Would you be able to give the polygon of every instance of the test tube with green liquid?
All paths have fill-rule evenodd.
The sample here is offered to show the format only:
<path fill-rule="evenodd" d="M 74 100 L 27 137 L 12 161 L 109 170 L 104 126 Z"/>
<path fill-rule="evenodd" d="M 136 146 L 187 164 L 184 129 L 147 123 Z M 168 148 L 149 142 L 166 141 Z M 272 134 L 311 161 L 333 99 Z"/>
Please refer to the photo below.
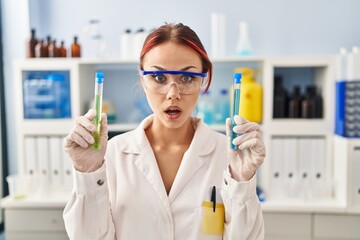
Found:
<path fill-rule="evenodd" d="M 96 115 L 93 121 L 96 126 L 96 129 L 94 133 L 94 142 L 93 147 L 95 150 L 99 150 L 101 146 L 100 144 L 100 140 L 101 118 L 102 106 L 103 90 L 103 86 L 104 74 L 101 72 L 96 72 L 95 75 L 95 105 Z"/>
<path fill-rule="evenodd" d="M 240 100 L 241 86 L 241 82 L 242 74 L 240 73 L 236 73 L 234 74 L 233 91 L 233 96 L 232 100 L 233 100 L 232 106 L 231 125 L 230 144 L 230 146 L 232 150 L 236 150 L 237 148 L 237 146 L 232 143 L 233 139 L 235 139 L 238 135 L 232 130 L 235 125 L 236 127 L 236 124 L 234 120 L 234 116 L 239 115 L 240 107 Z"/>

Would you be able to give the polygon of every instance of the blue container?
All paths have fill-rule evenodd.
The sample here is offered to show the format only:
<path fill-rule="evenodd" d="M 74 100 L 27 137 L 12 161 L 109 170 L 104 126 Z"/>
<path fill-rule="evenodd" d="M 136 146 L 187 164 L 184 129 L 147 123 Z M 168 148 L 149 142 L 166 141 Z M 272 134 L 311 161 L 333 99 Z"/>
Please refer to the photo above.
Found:
<path fill-rule="evenodd" d="M 24 117 L 27 119 L 59 118 L 71 118 L 70 97 L 70 92 L 69 79 L 62 74 L 58 74 L 52 73 L 53 74 L 48 74 L 43 77 L 39 75 L 30 75 L 28 79 L 24 80 L 23 84 L 24 108 Z"/>
<path fill-rule="evenodd" d="M 360 137 L 360 81 L 340 81 L 336 83 L 336 100 L 335 123 L 335 134 L 345 137 Z"/>

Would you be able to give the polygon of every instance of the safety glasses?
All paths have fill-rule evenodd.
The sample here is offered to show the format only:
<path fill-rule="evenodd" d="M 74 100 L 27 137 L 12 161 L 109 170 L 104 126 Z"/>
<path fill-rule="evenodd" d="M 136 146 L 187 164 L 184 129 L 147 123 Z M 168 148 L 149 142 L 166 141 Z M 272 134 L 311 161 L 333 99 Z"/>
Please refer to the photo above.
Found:
<path fill-rule="evenodd" d="M 157 70 L 155 71 L 140 71 L 140 75 L 142 76 L 142 80 L 145 88 L 150 91 L 156 93 L 163 94 L 167 94 L 172 85 L 176 85 L 178 90 L 180 94 L 187 95 L 194 94 L 200 91 L 203 84 L 206 80 L 207 73 L 192 72 L 184 71 L 162 70 Z"/>

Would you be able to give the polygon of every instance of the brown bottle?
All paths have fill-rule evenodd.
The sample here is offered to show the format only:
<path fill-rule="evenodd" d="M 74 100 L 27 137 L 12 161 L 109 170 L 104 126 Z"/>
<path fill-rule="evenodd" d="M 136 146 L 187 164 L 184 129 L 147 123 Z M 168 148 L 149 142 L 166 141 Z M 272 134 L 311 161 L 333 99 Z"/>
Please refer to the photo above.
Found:
<path fill-rule="evenodd" d="M 33 58 L 37 57 L 35 55 L 35 46 L 37 45 L 38 41 L 35 36 L 35 29 L 31 29 L 31 35 L 30 39 L 26 42 L 26 49 L 27 53 L 26 54 L 28 58 Z"/>
<path fill-rule="evenodd" d="M 44 41 L 43 43 L 44 51 L 44 55 L 45 53 L 44 57 L 49 57 L 49 46 L 51 42 L 51 37 L 49 36 L 47 36 L 47 41 Z"/>
<path fill-rule="evenodd" d="M 77 41 L 77 36 L 75 36 L 74 39 L 74 41 L 71 46 L 71 57 L 81 57 L 81 48 Z"/>
<path fill-rule="evenodd" d="M 53 42 L 52 40 L 48 46 L 49 57 L 59 57 L 59 49 L 56 45 L 56 40 L 53 40 Z"/>
<path fill-rule="evenodd" d="M 35 57 L 38 58 L 42 58 L 47 57 L 47 51 L 44 45 L 44 41 L 43 40 L 39 40 L 35 47 Z"/>
<path fill-rule="evenodd" d="M 59 57 L 66 58 L 67 56 L 67 51 L 64 45 L 64 41 L 61 41 L 61 44 L 59 50 Z"/>

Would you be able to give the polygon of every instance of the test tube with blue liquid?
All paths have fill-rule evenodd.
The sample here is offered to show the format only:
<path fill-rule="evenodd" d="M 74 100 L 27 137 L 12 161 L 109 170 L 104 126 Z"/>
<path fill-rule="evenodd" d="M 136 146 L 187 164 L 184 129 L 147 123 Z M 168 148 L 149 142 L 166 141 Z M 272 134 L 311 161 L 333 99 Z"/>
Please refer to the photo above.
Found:
<path fill-rule="evenodd" d="M 103 95 L 103 86 L 104 74 L 101 72 L 96 72 L 95 75 L 95 105 L 96 115 L 93 121 L 96 126 L 96 129 L 94 133 L 94 142 L 93 147 L 95 150 L 99 150 L 101 146 L 100 143 L 100 139 L 101 133 L 100 135 L 101 123 L 102 101 Z"/>
<path fill-rule="evenodd" d="M 230 142 L 230 146 L 232 150 L 236 150 L 237 148 L 238 147 L 231 142 L 238 136 L 233 130 L 232 130 L 235 125 L 236 127 L 236 124 L 234 120 L 234 116 L 239 115 L 240 107 L 240 102 L 241 86 L 241 82 L 242 74 L 240 73 L 235 73 L 234 75 L 233 92 L 233 96 L 232 101 L 233 99 L 232 107 L 231 126 Z"/>

